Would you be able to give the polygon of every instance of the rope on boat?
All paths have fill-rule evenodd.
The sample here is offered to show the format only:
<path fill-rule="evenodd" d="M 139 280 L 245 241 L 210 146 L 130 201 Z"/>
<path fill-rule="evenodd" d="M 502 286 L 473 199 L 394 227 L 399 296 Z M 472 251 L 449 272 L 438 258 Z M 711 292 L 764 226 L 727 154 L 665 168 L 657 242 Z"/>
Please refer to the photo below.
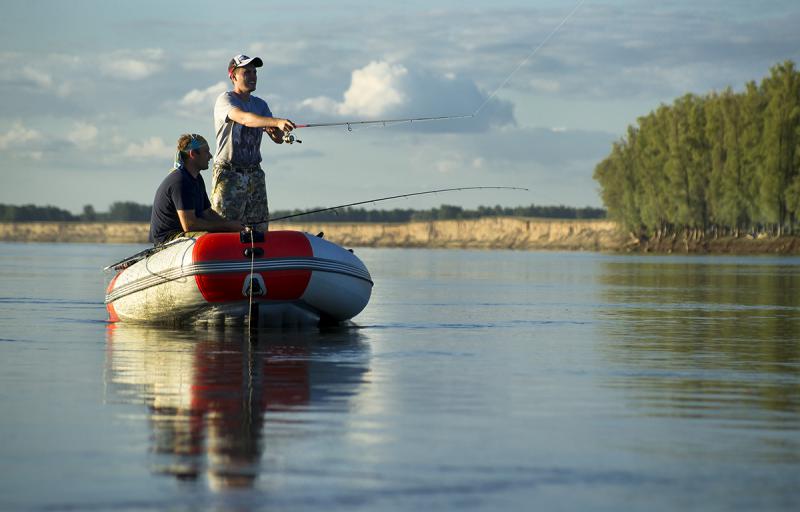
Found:
<path fill-rule="evenodd" d="M 253 229 L 249 230 L 250 236 L 251 247 L 250 256 L 250 267 L 248 296 L 249 300 L 248 315 L 248 334 L 252 333 L 253 300 L 254 259 L 255 257 L 254 238 Z"/>

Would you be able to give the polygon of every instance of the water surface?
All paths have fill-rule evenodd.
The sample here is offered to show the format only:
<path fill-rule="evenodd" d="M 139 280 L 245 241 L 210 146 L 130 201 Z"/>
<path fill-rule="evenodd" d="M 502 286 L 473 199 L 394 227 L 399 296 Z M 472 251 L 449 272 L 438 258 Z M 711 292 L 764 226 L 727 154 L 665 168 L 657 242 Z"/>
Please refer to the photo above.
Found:
<path fill-rule="evenodd" d="M 238 330 L 169 330 L 105 323 L 103 266 L 139 249 L 134 245 L 0 244 L 0 471 L 0 508 L 26 510 L 429 510 L 797 510 L 800 501 L 800 259 L 771 257 L 620 256 L 585 253 L 357 249 L 376 281 L 372 301 L 351 327 L 318 331 L 262 331 L 251 340 Z"/>

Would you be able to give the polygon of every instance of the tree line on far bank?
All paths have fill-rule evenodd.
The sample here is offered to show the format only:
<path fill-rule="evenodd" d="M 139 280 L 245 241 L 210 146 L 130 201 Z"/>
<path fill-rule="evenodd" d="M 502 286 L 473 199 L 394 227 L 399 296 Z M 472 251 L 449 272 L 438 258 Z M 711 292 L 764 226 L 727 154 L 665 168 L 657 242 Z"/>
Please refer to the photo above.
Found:
<path fill-rule="evenodd" d="M 84 206 L 82 213 L 78 215 L 73 214 L 69 211 L 53 206 L 40 206 L 29 204 L 18 206 L 14 205 L 0 204 L 0 221 L 11 222 L 40 221 L 94 222 L 99 222 L 150 221 L 151 211 L 151 205 L 144 205 L 133 202 L 115 202 L 111 204 L 108 212 L 96 212 L 92 205 Z"/>
<path fill-rule="evenodd" d="M 764 233 L 779 235 L 800 233 L 800 75 L 791 60 L 771 67 L 770 74 L 758 84 L 752 80 L 738 93 L 729 88 L 702 96 L 687 94 L 637 120 L 637 125 L 629 126 L 625 136 L 613 144 L 610 154 L 595 167 L 594 177 L 601 185 L 601 195 L 609 216 L 634 233 L 658 238 L 682 232 L 691 237 Z"/>
<path fill-rule="evenodd" d="M 554 218 L 561 219 L 601 219 L 606 217 L 606 211 L 601 208 L 586 207 L 580 208 L 564 206 L 539 206 L 535 205 L 512 207 L 495 206 L 491 207 L 481 206 L 474 210 L 467 209 L 457 206 L 444 205 L 427 210 L 399 209 L 387 210 L 369 210 L 358 208 L 346 208 L 300 216 L 286 221 L 305 222 L 397 222 L 470 219 L 501 216 Z M 144 205 L 133 202 L 116 202 L 111 204 L 108 212 L 98 212 L 90 205 L 84 206 L 82 214 L 75 215 L 68 211 L 52 206 L 23 205 L 19 206 L 0 204 L 0 221 L 11 222 L 40 221 L 93 222 L 150 222 L 151 205 Z M 308 210 L 282 210 L 271 212 L 271 217 L 274 218 L 301 213 Z"/>

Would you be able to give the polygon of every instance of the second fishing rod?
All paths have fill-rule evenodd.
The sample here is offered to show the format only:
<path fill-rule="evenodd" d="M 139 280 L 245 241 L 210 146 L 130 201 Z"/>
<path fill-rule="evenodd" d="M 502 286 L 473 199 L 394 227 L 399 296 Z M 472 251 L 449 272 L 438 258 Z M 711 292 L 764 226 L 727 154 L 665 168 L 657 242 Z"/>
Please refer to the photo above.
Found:
<path fill-rule="evenodd" d="M 528 191 L 530 190 L 522 187 L 504 186 L 473 186 L 471 187 L 456 187 L 401 194 L 371 199 L 329 207 L 313 209 L 279 217 L 262 219 L 243 223 L 244 226 L 251 227 L 267 222 L 273 222 L 329 211 L 333 211 L 349 207 L 376 203 L 395 199 L 406 198 L 416 196 L 452 192 L 474 190 L 505 190 Z"/>

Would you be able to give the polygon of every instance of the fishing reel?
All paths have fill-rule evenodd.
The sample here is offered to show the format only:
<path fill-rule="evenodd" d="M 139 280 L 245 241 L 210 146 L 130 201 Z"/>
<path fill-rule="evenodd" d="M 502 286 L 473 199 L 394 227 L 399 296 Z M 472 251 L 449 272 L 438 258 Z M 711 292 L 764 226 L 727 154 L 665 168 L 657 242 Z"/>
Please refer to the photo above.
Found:
<path fill-rule="evenodd" d="M 294 136 L 291 132 L 285 132 L 283 136 L 283 142 L 289 144 L 297 143 L 301 145 L 302 141 Z"/>

